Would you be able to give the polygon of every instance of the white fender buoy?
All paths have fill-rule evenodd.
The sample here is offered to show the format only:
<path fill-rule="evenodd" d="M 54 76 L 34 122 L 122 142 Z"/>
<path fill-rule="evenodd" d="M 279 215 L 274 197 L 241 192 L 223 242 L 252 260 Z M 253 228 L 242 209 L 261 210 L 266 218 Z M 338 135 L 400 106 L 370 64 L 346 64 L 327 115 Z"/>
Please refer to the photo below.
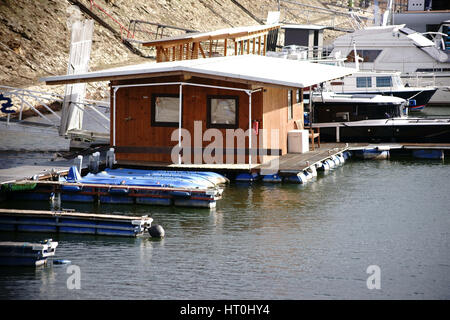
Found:
<path fill-rule="evenodd" d="M 336 163 L 331 159 L 326 159 L 328 160 L 325 160 L 328 164 L 330 168 L 331 169 L 335 167 L 336 167 Z"/>

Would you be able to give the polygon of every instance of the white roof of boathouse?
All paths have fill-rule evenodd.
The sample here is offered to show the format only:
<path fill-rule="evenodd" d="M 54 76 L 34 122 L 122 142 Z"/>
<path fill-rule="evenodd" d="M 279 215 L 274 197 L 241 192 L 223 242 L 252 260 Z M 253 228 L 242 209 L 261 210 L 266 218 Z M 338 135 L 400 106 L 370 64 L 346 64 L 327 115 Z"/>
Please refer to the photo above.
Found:
<path fill-rule="evenodd" d="M 216 77 L 227 79 L 238 79 L 250 82 L 296 88 L 302 88 L 355 73 L 356 69 L 302 61 L 255 55 L 240 55 L 233 56 L 154 63 L 148 63 L 121 67 L 79 74 L 46 77 L 39 79 L 47 84 L 60 84 L 128 79 L 170 75 L 171 74 L 189 74 L 193 76 Z"/>

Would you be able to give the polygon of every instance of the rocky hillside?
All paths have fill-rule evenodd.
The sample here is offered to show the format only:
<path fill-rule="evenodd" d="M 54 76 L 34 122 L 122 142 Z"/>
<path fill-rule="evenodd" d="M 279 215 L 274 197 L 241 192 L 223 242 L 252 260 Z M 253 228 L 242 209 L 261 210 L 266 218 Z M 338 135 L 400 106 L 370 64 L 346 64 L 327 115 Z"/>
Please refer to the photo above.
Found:
<path fill-rule="evenodd" d="M 63 87 L 47 87 L 37 80 L 43 76 L 66 73 L 70 39 L 68 23 L 79 15 L 89 18 L 86 14 L 80 13 L 73 3 L 78 1 L 91 9 L 90 0 L 0 0 L 0 85 L 18 86 L 62 93 Z M 202 31 L 206 31 L 230 27 L 254 25 L 264 22 L 268 11 L 277 10 L 278 0 L 156 0 L 152 1 L 140 0 L 95 0 L 94 2 L 112 17 L 109 17 L 95 6 L 91 10 L 120 33 L 119 23 L 128 28 L 131 19 L 141 20 Z M 334 23 L 349 27 L 348 19 L 339 15 L 334 15 L 316 8 L 339 10 L 346 13 L 349 9 L 342 4 L 347 1 L 319 0 L 305 0 L 287 1 L 281 0 L 281 22 L 295 23 L 326 24 Z M 95 25 L 90 64 L 90 70 L 102 69 L 108 66 L 129 64 L 149 60 L 131 52 L 113 32 L 96 22 Z M 89 84 L 88 91 L 91 97 L 99 98 L 102 87 Z M 336 32 L 331 31 L 325 34 L 325 39 L 336 37 Z M 297 2 L 312 7 L 298 6 L 292 2 Z M 145 33 L 140 33 L 138 37 L 145 37 Z M 363 14 L 355 8 L 356 12 Z"/>

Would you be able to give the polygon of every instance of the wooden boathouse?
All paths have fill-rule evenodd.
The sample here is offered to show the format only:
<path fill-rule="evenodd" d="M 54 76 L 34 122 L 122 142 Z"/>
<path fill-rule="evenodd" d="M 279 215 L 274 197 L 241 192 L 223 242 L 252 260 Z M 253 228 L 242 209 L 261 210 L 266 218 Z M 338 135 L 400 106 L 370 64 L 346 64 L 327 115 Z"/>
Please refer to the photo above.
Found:
<path fill-rule="evenodd" d="M 303 129 L 303 88 L 353 73 L 354 69 L 255 55 L 245 55 L 143 64 L 80 74 L 48 77 L 43 79 L 48 85 L 98 81 L 109 81 L 111 90 L 111 110 L 110 141 L 116 152 L 116 160 L 121 164 L 137 165 L 210 163 L 202 157 L 207 153 L 213 157 L 213 163 L 251 166 L 263 163 L 288 153 L 287 132 L 296 129 Z M 245 132 L 245 138 L 232 137 L 232 145 L 226 139 L 231 130 L 233 134 Z M 174 158 L 174 149 L 178 146 L 178 156 Z M 213 129 L 205 136 L 207 129 Z"/>

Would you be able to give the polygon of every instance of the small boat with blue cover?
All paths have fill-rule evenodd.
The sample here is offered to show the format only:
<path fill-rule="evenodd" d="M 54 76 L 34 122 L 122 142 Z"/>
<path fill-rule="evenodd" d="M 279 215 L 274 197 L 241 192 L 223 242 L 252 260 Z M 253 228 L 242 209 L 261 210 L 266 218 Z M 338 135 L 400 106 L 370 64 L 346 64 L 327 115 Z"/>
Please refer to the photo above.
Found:
<path fill-rule="evenodd" d="M 131 204 L 135 203 L 142 204 L 169 205 L 213 208 L 221 197 L 223 192 L 220 184 L 227 183 L 228 179 L 218 174 L 210 172 L 166 171 L 126 169 L 108 169 L 96 174 L 90 173 L 82 177 L 74 165 L 65 177 L 60 177 L 58 181 L 27 181 L 19 183 L 10 183 L 2 186 L 2 191 L 7 193 L 8 197 L 18 200 L 50 200 L 59 196 L 61 201 L 82 202 L 92 202 L 122 204 Z"/>

